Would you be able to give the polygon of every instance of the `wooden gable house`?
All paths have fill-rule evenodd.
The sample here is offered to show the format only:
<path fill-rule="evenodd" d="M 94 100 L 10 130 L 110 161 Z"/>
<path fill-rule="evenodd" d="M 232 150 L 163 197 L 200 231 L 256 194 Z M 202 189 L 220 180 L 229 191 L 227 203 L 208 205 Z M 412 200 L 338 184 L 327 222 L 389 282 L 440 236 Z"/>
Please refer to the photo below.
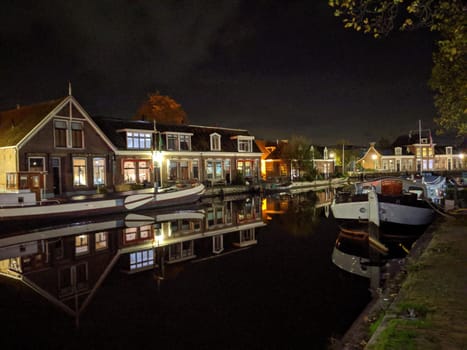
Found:
<path fill-rule="evenodd" d="M 0 112 L 0 191 L 15 191 L 30 190 L 36 193 L 37 200 L 52 197 L 95 192 L 97 188 L 108 185 L 110 181 L 110 161 L 114 152 L 113 146 L 78 102 L 72 95 L 71 90 L 68 96 L 54 100 L 26 106 L 19 106 L 14 109 Z"/>

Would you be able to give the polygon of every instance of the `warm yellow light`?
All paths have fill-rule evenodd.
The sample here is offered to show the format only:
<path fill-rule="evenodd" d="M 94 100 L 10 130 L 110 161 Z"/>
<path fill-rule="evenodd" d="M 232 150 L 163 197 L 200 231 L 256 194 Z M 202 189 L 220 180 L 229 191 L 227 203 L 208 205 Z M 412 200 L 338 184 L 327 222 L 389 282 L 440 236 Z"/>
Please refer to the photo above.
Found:
<path fill-rule="evenodd" d="M 378 159 L 377 158 L 377 155 L 376 154 L 372 154 L 371 158 L 374 160 Z"/>
<path fill-rule="evenodd" d="M 158 151 L 154 151 L 152 155 L 153 157 L 153 161 L 157 163 L 157 164 L 161 164 L 161 163 L 163 159 L 162 152 Z"/>
<path fill-rule="evenodd" d="M 330 158 L 333 159 L 334 159 L 335 155 L 335 153 L 333 152 L 330 153 Z"/>

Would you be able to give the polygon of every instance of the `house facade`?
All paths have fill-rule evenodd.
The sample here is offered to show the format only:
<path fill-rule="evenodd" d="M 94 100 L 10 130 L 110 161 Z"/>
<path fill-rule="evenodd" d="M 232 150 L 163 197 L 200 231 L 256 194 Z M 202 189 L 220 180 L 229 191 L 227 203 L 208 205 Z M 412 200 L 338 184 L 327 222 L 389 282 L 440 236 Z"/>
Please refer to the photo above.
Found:
<path fill-rule="evenodd" d="M 439 146 L 432 142 L 431 134 L 421 134 L 421 136 L 417 135 L 401 136 L 392 144 L 392 148 L 377 150 L 374 143 L 370 143 L 370 146 L 364 156 L 357 162 L 363 170 L 368 170 L 384 172 L 406 172 L 410 173 L 414 172 L 445 171 L 458 171 L 466 168 L 465 149 L 461 146 L 455 146 L 451 145 L 445 146 Z"/>
<path fill-rule="evenodd" d="M 30 189 L 35 192 L 38 199 L 47 197 L 67 195 L 84 191 L 94 190 L 99 186 L 105 186 L 111 183 L 111 160 L 115 148 L 73 96 L 69 95 L 63 98 L 33 105 L 21 107 L 0 113 L 0 191 Z"/>
<path fill-rule="evenodd" d="M 116 147 L 114 161 L 114 184 L 134 184 L 145 185 L 156 182 L 158 186 L 164 186 L 190 182 L 202 182 L 209 186 L 220 184 L 242 184 L 246 182 L 255 183 L 259 181 L 261 153 L 254 141 L 254 136 L 249 135 L 246 130 L 190 125 L 175 125 L 157 124 L 152 121 L 127 120 L 103 118 L 95 118 L 96 122 Z"/>
<path fill-rule="evenodd" d="M 203 126 L 154 124 L 155 122 L 91 117 L 71 94 L 63 98 L 7 111 L 0 112 L 0 191 L 33 190 L 37 199 L 93 193 L 97 191 L 127 189 L 142 186 L 164 186 L 187 182 L 202 182 L 207 185 L 256 183 L 259 179 L 261 154 L 252 136 L 245 130 Z"/>
<path fill-rule="evenodd" d="M 261 178 L 265 181 L 292 180 L 301 178 L 307 175 L 307 169 L 312 168 L 319 175 L 325 178 L 332 176 L 335 172 L 335 160 L 331 157 L 330 153 L 326 147 L 310 145 L 305 152 L 301 152 L 303 156 L 302 159 L 290 159 L 285 150 L 288 145 L 288 140 L 282 140 L 274 142 L 269 142 L 262 140 L 255 140 L 262 153 L 261 162 Z"/>

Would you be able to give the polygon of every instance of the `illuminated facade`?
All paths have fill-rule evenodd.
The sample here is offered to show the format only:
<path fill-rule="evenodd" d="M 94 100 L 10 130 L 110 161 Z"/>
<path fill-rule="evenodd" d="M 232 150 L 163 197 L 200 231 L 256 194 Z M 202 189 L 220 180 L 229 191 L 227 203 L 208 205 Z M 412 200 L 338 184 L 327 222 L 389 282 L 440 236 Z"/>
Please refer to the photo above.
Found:
<path fill-rule="evenodd" d="M 35 191 L 37 199 L 116 190 L 152 185 L 157 181 L 158 185 L 177 185 L 190 182 L 203 182 L 208 185 L 256 183 L 259 178 L 261 153 L 252 137 L 246 130 L 184 125 L 156 125 L 151 121 L 93 118 L 86 112 L 70 92 L 68 96 L 56 100 L 18 108 L 0 113 L 0 192 L 26 190 Z"/>
<path fill-rule="evenodd" d="M 408 173 L 425 171 L 458 171 L 466 168 L 465 153 L 465 149 L 461 146 L 439 146 L 432 142 L 431 137 L 419 137 L 419 135 L 413 136 L 400 136 L 393 144 L 393 148 L 388 150 L 377 150 L 374 143 L 370 143 L 370 146 L 364 156 L 357 161 L 363 170 L 370 170 L 384 172 L 406 172 Z"/>

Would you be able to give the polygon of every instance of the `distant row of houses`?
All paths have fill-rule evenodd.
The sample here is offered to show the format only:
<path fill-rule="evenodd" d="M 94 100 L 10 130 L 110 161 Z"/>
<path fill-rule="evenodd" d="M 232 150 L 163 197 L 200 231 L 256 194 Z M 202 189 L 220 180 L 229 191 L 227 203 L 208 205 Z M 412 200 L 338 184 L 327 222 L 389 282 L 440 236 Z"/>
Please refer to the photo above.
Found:
<path fill-rule="evenodd" d="M 41 197 L 65 196 L 88 193 L 103 190 L 127 189 L 137 186 L 160 186 L 199 181 L 208 185 L 258 183 L 263 180 L 300 178 L 306 170 L 302 169 L 303 160 L 285 158 L 280 149 L 287 142 L 271 143 L 255 139 L 247 130 L 205 126 L 157 124 L 147 120 L 128 120 L 90 116 L 70 92 L 68 96 L 55 100 L 0 112 L 0 191 L 31 189 Z M 396 147 L 393 154 L 385 154 L 372 144 L 358 162 L 362 169 L 397 171 L 440 170 L 460 169 L 466 165 L 461 152 L 452 146 L 447 146 L 444 153 L 437 153 L 439 149 L 426 142 L 409 144 L 409 141 Z M 316 149 L 316 155 L 307 160 L 318 175 L 325 177 L 332 176 L 336 170 L 336 162 L 328 148 L 310 145 L 310 150 Z"/>

